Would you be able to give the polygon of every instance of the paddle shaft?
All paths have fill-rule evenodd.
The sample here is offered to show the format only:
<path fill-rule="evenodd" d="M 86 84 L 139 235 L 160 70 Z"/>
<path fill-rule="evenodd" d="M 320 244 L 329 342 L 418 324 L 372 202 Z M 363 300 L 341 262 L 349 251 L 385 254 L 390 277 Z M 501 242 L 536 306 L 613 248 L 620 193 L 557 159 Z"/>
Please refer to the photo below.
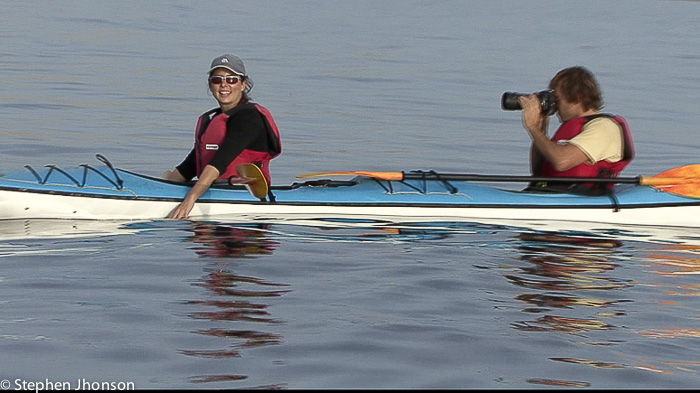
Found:
<path fill-rule="evenodd" d="M 363 171 L 338 171 L 316 172 L 296 176 L 302 178 L 316 177 L 334 175 L 348 175 L 361 176 L 390 181 L 415 180 L 471 181 L 492 182 L 539 182 L 586 183 L 629 184 L 651 186 L 668 193 L 691 198 L 700 198 L 700 165 L 696 164 L 671 169 L 652 177 L 614 177 L 610 178 L 598 177 L 562 177 L 487 175 L 451 173 L 437 173 L 433 171 L 391 172 Z"/>
<path fill-rule="evenodd" d="M 689 184 L 700 184 L 700 176 L 667 176 L 645 177 L 640 176 L 634 177 L 614 177 L 610 178 L 600 177 L 564 177 L 489 175 L 425 172 L 385 172 L 363 171 L 331 171 L 329 172 L 317 172 L 304 174 L 296 177 L 303 178 L 316 177 L 334 175 L 350 175 L 371 177 L 377 179 L 393 181 L 414 180 L 472 181 L 491 182 L 553 182 L 576 183 L 601 183 L 646 185 L 657 186 L 663 186 Z"/>
<path fill-rule="evenodd" d="M 645 184 L 642 177 L 626 178 L 573 177 L 554 177 L 532 176 L 487 175 L 445 173 L 441 174 L 431 173 L 403 173 L 403 180 L 420 180 L 424 179 L 429 180 L 466 181 L 501 182 L 556 182 L 579 183 L 612 183 Z"/>

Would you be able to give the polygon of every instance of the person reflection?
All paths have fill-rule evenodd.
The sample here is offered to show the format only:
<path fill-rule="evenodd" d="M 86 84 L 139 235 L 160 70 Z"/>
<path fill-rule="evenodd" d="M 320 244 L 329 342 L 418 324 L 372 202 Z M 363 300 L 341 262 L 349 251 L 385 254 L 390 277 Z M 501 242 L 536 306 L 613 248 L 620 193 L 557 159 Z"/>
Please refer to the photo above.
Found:
<path fill-rule="evenodd" d="M 261 327 L 284 322 L 273 317 L 268 310 L 270 303 L 264 300 L 278 297 L 289 291 L 286 284 L 272 283 L 260 278 L 237 274 L 230 259 L 253 258 L 271 255 L 280 244 L 269 238 L 265 230 L 268 226 L 260 225 L 252 227 L 235 227 L 205 223 L 195 223 L 189 240 L 197 245 L 195 249 L 196 254 L 203 258 L 214 259 L 205 269 L 205 274 L 192 284 L 207 289 L 201 299 L 185 302 L 200 308 L 187 316 L 202 322 L 202 327 L 192 333 L 215 338 L 215 342 L 223 346 L 219 349 L 184 349 L 179 351 L 185 355 L 199 358 L 228 359 L 242 357 L 242 350 L 282 343 L 282 338 L 279 334 L 262 331 Z M 189 378 L 192 383 L 204 383 L 247 380 L 247 375 L 211 373 L 207 375 L 199 375 Z M 222 365 L 222 369 L 230 369 L 230 364 Z"/>
<path fill-rule="evenodd" d="M 261 255 L 270 255 L 278 248 L 279 243 L 267 237 L 265 230 L 268 228 L 268 224 L 260 224 L 253 227 L 234 227 L 204 223 L 197 223 L 193 229 L 193 235 L 190 240 L 195 243 L 201 246 L 196 249 L 197 254 L 204 257 L 219 258 L 240 258 Z"/>
<path fill-rule="evenodd" d="M 597 317 L 580 318 L 582 308 L 608 309 L 626 301 L 622 299 L 614 300 L 609 299 L 616 297 L 616 291 L 629 286 L 629 281 L 610 276 L 617 266 L 618 250 L 622 245 L 621 241 L 599 237 L 589 237 L 542 233 L 521 233 L 520 240 L 521 260 L 526 261 L 527 265 L 520 267 L 516 273 L 505 276 L 515 286 L 528 289 L 527 293 L 520 294 L 515 298 L 525 304 L 524 312 L 544 315 L 535 321 L 520 321 L 513 324 L 514 329 L 536 331 L 550 331 L 577 334 L 597 330 L 609 330 L 612 326 Z M 586 296 L 589 291 L 608 294 L 605 299 Z M 572 315 L 553 315 L 552 310 L 559 310 L 558 314 L 563 314 L 565 310 L 573 310 Z M 605 312 L 604 315 L 624 315 L 624 311 Z"/>

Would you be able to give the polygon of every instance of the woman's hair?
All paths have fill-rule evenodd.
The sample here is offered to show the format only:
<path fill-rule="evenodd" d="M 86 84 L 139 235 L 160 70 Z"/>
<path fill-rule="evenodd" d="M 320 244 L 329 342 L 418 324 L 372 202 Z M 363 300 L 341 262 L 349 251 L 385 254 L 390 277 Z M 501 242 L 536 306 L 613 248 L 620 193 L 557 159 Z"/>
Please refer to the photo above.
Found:
<path fill-rule="evenodd" d="M 555 90 L 556 94 L 564 97 L 568 101 L 574 103 L 581 103 L 585 110 L 600 110 L 604 107 L 601 90 L 593 74 L 585 68 L 580 66 L 576 66 L 560 70 L 550 82 L 549 88 Z"/>
<path fill-rule="evenodd" d="M 246 104 L 250 102 L 250 97 L 248 93 L 250 86 L 248 86 L 248 88 L 244 90 L 237 106 Z M 246 76 L 241 76 L 241 83 L 245 82 L 249 83 L 248 81 L 248 77 Z"/>

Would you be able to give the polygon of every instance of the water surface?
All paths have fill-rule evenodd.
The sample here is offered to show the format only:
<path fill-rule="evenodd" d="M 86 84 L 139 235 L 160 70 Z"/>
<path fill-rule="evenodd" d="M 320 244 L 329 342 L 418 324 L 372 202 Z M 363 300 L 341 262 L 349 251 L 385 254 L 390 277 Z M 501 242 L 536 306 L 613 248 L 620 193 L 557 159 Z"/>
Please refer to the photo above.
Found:
<path fill-rule="evenodd" d="M 695 388 L 699 377 L 697 282 L 699 234 L 692 230 L 667 237 L 625 227 L 582 231 L 551 228 L 530 229 L 461 223 L 395 225 L 388 223 L 112 222 L 108 223 L 16 221 L 0 223 L 0 379 L 35 381 L 133 381 L 138 388 L 520 388 L 561 387 L 622 388 Z M 271 109 L 283 134 L 284 153 L 271 167 L 276 184 L 289 184 L 300 173 L 327 170 L 424 170 L 525 175 L 530 139 L 521 127 L 519 113 L 500 110 L 502 91 L 540 91 L 561 67 L 587 65 L 601 82 L 607 111 L 625 115 L 634 132 L 638 155 L 624 175 L 653 175 L 673 167 L 696 163 L 700 146 L 695 130 L 700 121 L 695 96 L 699 83 L 700 3 L 691 1 L 360 1 L 116 2 L 80 0 L 68 3 L 6 2 L 0 5 L 0 168 L 11 169 L 24 165 L 95 163 L 94 153 L 104 154 L 118 167 L 158 176 L 180 162 L 190 149 L 196 117 L 216 104 L 206 90 L 206 71 L 212 58 L 228 51 L 241 56 L 255 82 L 253 98 Z"/>

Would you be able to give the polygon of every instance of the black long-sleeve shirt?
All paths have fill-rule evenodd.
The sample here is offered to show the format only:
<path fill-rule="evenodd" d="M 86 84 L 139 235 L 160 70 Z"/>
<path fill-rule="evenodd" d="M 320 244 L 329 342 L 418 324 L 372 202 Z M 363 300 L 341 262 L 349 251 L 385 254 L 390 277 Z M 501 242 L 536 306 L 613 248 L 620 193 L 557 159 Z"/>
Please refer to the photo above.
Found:
<path fill-rule="evenodd" d="M 233 160 L 245 149 L 257 151 L 267 152 L 271 150 L 266 123 L 264 116 L 252 105 L 245 105 L 230 112 L 230 116 L 227 120 L 227 128 L 226 135 L 218 150 L 212 159 L 208 164 L 216 168 L 220 173 L 224 173 Z M 196 176 L 196 146 L 176 168 L 188 181 Z"/>

